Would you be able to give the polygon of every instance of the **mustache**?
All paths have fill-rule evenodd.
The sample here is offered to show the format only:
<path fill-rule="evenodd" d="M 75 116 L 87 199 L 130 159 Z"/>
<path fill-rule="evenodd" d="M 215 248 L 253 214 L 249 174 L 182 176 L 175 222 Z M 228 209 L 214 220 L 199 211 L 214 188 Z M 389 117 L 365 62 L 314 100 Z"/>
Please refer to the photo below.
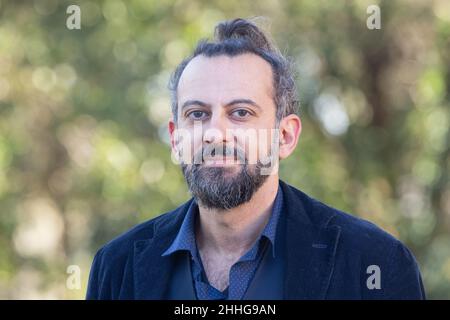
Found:
<path fill-rule="evenodd" d="M 245 153 L 239 148 L 227 146 L 226 144 L 209 144 L 202 147 L 202 149 L 195 154 L 193 158 L 194 164 L 202 164 L 206 159 L 228 157 L 233 157 L 233 161 L 240 164 L 245 164 L 247 161 Z"/>

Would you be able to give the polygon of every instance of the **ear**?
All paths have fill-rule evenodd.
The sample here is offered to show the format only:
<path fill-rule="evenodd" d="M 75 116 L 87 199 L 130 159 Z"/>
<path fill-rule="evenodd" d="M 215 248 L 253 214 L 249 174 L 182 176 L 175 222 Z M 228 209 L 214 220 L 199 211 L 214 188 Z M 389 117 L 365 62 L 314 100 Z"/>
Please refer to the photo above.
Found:
<path fill-rule="evenodd" d="M 279 149 L 279 158 L 284 159 L 291 155 L 296 148 L 301 131 L 302 127 L 301 120 L 298 116 L 294 114 L 290 114 L 282 119 L 280 122 L 279 129 L 280 146 Z"/>
<path fill-rule="evenodd" d="M 176 125 L 173 119 L 173 117 L 172 116 L 169 120 L 168 124 L 168 128 L 170 136 L 170 140 L 172 149 L 175 149 L 176 144 L 174 140 L 175 139 L 174 135 L 176 127 Z"/>

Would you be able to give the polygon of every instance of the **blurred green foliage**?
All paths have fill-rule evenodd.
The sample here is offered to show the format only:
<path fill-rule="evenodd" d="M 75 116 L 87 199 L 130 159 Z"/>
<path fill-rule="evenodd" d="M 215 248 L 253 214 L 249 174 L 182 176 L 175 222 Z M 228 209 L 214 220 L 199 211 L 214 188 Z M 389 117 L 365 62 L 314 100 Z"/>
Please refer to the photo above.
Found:
<path fill-rule="evenodd" d="M 210 37 L 218 20 L 240 17 L 266 16 L 262 22 L 271 32 L 279 47 L 296 60 L 301 100 L 302 133 L 296 153 L 281 164 L 281 178 L 327 204 L 374 222 L 407 244 L 418 258 L 429 298 L 450 298 L 450 98 L 450 2 L 444 0 L 428 1 L 254 1 L 159 1 L 155 0 L 107 1 L 0 1 L 0 298 L 83 298 L 93 254 L 103 244 L 132 226 L 176 207 L 189 198 L 181 170 L 171 161 L 166 124 L 171 112 L 166 87 L 169 74 L 200 38 Z M 70 264 L 81 267 L 82 285 L 81 290 L 68 290 L 66 269 Z M 81 30 L 66 29 L 67 8 L 72 3 L 81 7 Z M 381 9 L 381 30 L 368 30 L 366 7 L 377 3 Z"/>

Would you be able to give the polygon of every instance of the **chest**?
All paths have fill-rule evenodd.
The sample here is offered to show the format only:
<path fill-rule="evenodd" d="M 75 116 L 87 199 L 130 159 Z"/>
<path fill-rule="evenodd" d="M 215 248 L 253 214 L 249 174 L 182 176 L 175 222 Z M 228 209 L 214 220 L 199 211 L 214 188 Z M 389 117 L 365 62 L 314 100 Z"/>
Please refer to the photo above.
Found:
<path fill-rule="evenodd" d="M 229 284 L 229 279 L 231 267 L 239 260 L 239 256 L 235 255 L 228 255 L 230 256 L 222 255 L 217 255 L 204 253 L 200 253 L 204 270 L 210 284 L 220 291 L 224 291 Z"/>

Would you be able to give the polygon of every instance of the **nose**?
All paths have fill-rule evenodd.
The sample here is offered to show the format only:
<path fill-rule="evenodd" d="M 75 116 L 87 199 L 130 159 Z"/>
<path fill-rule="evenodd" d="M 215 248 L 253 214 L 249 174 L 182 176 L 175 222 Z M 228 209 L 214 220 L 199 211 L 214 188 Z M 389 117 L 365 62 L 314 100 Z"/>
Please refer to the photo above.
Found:
<path fill-rule="evenodd" d="M 227 119 L 223 113 L 217 113 L 212 115 L 209 122 L 204 126 L 203 140 L 205 143 L 212 144 L 226 143 L 227 141 L 226 130 L 227 132 Z"/>

